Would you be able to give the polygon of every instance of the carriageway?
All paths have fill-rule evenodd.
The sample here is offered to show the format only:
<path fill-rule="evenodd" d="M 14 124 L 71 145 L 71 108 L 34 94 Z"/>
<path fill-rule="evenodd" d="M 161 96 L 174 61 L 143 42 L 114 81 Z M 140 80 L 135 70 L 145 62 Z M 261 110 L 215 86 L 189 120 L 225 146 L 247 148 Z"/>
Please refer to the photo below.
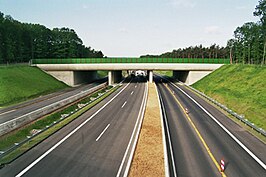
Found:
<path fill-rule="evenodd" d="M 121 80 L 122 78 L 122 71 L 139 70 L 146 70 L 148 75 L 149 81 L 152 82 L 153 76 L 153 71 L 156 70 L 166 71 L 169 70 L 173 71 L 173 76 L 177 79 L 190 85 L 194 83 L 207 75 L 216 69 L 220 67 L 225 64 L 229 64 L 231 60 L 227 59 L 205 59 L 201 58 L 197 59 L 193 58 L 73 58 L 69 59 L 68 58 L 64 59 L 34 59 L 30 61 L 31 66 L 36 66 L 40 68 L 53 76 L 71 86 L 75 86 L 84 82 L 92 81 L 96 79 L 98 70 L 108 70 L 108 80 L 109 86 Z"/>

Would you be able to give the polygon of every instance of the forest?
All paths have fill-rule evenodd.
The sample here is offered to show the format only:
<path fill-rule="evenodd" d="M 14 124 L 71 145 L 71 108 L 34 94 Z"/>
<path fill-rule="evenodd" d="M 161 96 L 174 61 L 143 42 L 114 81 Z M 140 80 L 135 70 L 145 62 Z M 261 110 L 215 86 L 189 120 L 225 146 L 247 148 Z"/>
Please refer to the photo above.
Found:
<path fill-rule="evenodd" d="M 9 15 L 5 15 L 0 11 L 0 63 L 13 63 L 26 62 L 31 59 L 52 58 L 101 58 L 105 55 L 100 51 L 96 51 L 90 47 L 86 47 L 73 29 L 65 28 L 67 27 L 50 29 L 42 25 L 38 24 L 22 23 L 14 19 Z M 237 27 L 233 33 L 233 38 L 228 40 L 227 45 L 224 47 L 214 44 L 209 47 L 204 47 L 200 45 L 176 49 L 171 52 L 167 52 L 160 55 L 144 55 L 140 57 L 152 57 L 175 58 L 230 58 L 231 63 L 256 64 L 265 64 L 266 48 L 266 0 L 259 0 L 258 4 L 252 14 L 260 19 L 256 22 L 248 22 L 239 27 Z"/>
<path fill-rule="evenodd" d="M 38 24 L 22 23 L 18 21 L 13 19 L 10 15 L 5 15 L 0 11 L 0 63 L 16 63 L 27 62 L 31 59 L 52 58 L 91 58 L 89 57 L 98 58 L 102 58 L 104 54 L 100 51 L 96 51 L 90 47 L 86 47 L 73 29 L 65 28 L 67 27 L 59 28 L 55 28 L 51 30 L 43 25 Z"/>
<path fill-rule="evenodd" d="M 169 58 L 167 57 L 176 58 L 230 58 L 232 63 L 255 64 L 265 64 L 266 46 L 266 0 L 260 0 L 255 8 L 253 15 L 259 17 L 259 22 L 248 22 L 239 27 L 237 27 L 233 33 L 233 38 L 228 40 L 226 47 L 222 47 L 218 45 L 214 44 L 209 47 L 203 47 L 202 45 L 176 49 L 171 52 L 167 52 L 160 55 L 144 55 L 140 57 L 158 57 Z"/>

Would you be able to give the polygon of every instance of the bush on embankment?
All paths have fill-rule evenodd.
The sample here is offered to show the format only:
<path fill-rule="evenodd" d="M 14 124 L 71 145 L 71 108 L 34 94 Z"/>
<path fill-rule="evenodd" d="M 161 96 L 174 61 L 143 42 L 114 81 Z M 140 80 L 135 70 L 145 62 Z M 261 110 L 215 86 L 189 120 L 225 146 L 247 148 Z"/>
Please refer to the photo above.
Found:
<path fill-rule="evenodd" d="M 64 83 L 60 82 L 51 76 L 42 71 L 38 68 L 26 66 L 9 66 L 7 67 L 0 67 L 0 107 L 9 105 L 13 104 L 33 98 L 41 95 L 50 93 L 68 87 Z"/>
<path fill-rule="evenodd" d="M 245 116 L 245 118 L 256 124 L 258 126 L 266 129 L 266 70 L 266 66 L 252 65 L 225 65 L 215 71 L 201 80 L 192 85 L 195 88 L 218 101 L 234 111 Z"/>

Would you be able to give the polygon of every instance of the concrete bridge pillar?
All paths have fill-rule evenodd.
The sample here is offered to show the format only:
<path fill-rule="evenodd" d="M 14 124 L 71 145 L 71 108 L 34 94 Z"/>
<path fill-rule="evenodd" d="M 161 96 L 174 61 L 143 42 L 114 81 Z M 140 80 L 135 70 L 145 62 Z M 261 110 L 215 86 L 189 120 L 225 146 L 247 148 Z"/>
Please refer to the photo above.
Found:
<path fill-rule="evenodd" d="M 109 71 L 108 74 L 108 84 L 110 85 L 114 85 L 112 84 L 117 83 L 122 80 L 122 71 Z"/>
<path fill-rule="evenodd" d="M 148 71 L 149 82 L 152 83 L 153 81 L 153 71 L 151 70 Z"/>

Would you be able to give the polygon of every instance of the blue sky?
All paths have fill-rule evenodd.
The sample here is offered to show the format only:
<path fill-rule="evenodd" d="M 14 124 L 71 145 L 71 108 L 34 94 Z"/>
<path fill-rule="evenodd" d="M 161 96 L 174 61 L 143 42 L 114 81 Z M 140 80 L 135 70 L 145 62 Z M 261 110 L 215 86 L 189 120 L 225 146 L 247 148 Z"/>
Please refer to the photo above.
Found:
<path fill-rule="evenodd" d="M 0 0 L 0 10 L 6 15 L 10 15 L 15 19 L 24 22 L 41 24 L 51 29 L 55 27 L 68 27 L 75 30 L 86 46 L 90 46 L 97 50 L 101 50 L 106 56 L 111 57 L 119 56 L 124 57 L 137 57 L 144 54 L 160 54 L 175 49 L 198 45 L 209 46 L 215 43 L 221 46 L 225 46 L 228 39 L 232 38 L 233 32 L 237 26 L 242 26 L 245 22 L 254 21 L 258 21 L 258 17 L 253 17 L 253 12 L 259 0 L 130 0 L 38 0 Z"/>

